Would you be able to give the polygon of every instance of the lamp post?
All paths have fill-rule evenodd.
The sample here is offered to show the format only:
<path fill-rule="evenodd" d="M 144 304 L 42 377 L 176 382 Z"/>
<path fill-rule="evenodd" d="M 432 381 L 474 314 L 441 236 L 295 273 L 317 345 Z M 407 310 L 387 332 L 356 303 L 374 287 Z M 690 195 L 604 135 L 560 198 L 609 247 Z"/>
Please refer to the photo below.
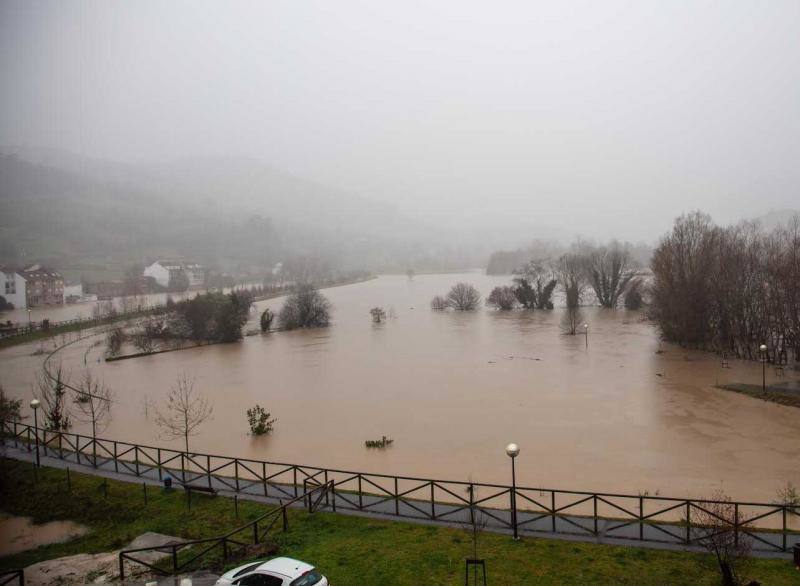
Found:
<path fill-rule="evenodd" d="M 762 366 L 762 392 L 765 396 L 766 392 L 766 377 L 765 375 L 766 371 L 767 351 L 767 347 L 765 344 L 761 344 L 759 350 L 760 350 Z"/>
<path fill-rule="evenodd" d="M 36 460 L 36 467 L 38 468 L 40 465 L 39 442 L 38 433 L 38 409 L 40 405 L 40 401 L 35 398 L 30 402 L 30 406 L 33 411 L 34 415 L 35 446 Z"/>
<path fill-rule="evenodd" d="M 519 455 L 520 449 L 518 445 L 514 443 L 511 443 L 506 446 L 506 454 L 511 458 L 512 468 L 512 481 L 511 504 L 511 509 L 513 532 L 513 537 L 515 540 L 519 539 L 518 533 L 517 522 L 516 491 L 515 468 L 515 458 Z"/>
<path fill-rule="evenodd" d="M 585 346 L 587 350 L 588 348 L 588 324 L 584 322 L 583 326 L 585 337 Z"/>
<path fill-rule="evenodd" d="M 29 307 L 27 310 L 28 314 L 29 326 L 29 330 L 30 329 L 32 325 L 31 313 L 31 309 Z"/>

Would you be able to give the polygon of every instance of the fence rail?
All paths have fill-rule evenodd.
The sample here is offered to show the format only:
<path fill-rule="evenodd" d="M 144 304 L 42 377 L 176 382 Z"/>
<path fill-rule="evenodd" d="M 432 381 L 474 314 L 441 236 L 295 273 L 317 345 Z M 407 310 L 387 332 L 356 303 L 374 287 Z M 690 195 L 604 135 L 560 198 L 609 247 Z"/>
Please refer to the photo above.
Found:
<path fill-rule="evenodd" d="M 708 533 L 701 520 L 715 517 L 714 505 L 730 505 L 736 509 L 732 521 L 720 519 L 726 530 L 732 530 L 737 538 L 749 538 L 755 551 L 787 553 L 800 541 L 800 505 L 677 498 L 656 495 L 589 492 L 474 482 L 442 480 L 345 470 L 190 452 L 91 437 L 69 432 L 50 432 L 21 422 L 1 421 L 0 431 L 17 446 L 29 450 L 43 450 L 45 455 L 99 469 L 162 481 L 168 475 L 185 486 L 202 485 L 211 489 L 278 499 L 298 499 L 309 493 L 309 487 L 330 484 L 331 490 L 313 506 L 395 517 L 469 526 L 477 512 L 485 521 L 488 529 L 526 534 L 562 534 L 622 543 L 639 542 L 697 546 Z"/>
<path fill-rule="evenodd" d="M 15 570 L 0 571 L 0 586 L 11 584 L 16 584 L 20 586 L 24 586 L 25 583 L 24 572 L 22 569 L 13 569 Z"/>
<path fill-rule="evenodd" d="M 260 516 L 248 523 L 220 536 L 210 538 L 187 541 L 160 546 L 124 550 L 119 553 L 119 568 L 121 581 L 125 579 L 125 562 L 136 564 L 162 575 L 175 575 L 186 570 L 212 552 L 220 551 L 223 564 L 236 555 L 236 551 L 241 550 L 252 544 L 257 545 L 265 542 L 278 522 L 281 521 L 281 530 L 286 531 L 288 527 L 287 508 L 302 500 L 310 512 L 318 510 L 319 503 L 334 491 L 333 482 L 325 484 L 315 484 L 307 491 Z M 168 570 L 162 565 L 141 559 L 141 555 L 154 552 L 170 554 L 170 566 Z M 188 550 L 185 558 L 181 560 L 179 555 L 182 550 Z M 199 545 L 199 551 L 191 550 Z"/>

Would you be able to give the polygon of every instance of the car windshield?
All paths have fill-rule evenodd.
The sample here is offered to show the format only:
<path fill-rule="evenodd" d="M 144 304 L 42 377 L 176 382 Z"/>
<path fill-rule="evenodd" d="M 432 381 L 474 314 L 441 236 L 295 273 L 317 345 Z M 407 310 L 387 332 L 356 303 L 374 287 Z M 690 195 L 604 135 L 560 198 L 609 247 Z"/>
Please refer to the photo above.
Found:
<path fill-rule="evenodd" d="M 292 581 L 290 586 L 310 586 L 316 584 L 322 580 L 322 576 L 316 569 L 312 569 L 301 576 Z"/>

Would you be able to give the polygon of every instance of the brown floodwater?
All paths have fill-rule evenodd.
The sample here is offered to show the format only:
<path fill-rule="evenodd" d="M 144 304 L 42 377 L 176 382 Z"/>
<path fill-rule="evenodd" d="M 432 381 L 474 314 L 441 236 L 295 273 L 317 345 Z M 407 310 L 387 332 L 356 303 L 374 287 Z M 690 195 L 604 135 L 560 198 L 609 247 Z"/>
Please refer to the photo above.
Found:
<path fill-rule="evenodd" d="M 88 533 L 88 528 L 70 521 L 54 521 L 37 525 L 28 517 L 0 517 L 0 557 L 10 555 L 49 544 L 65 542 Z"/>
<path fill-rule="evenodd" d="M 800 410 L 713 388 L 719 382 L 761 383 L 761 364 L 734 361 L 724 370 L 715 356 L 660 343 L 656 330 L 637 312 L 585 309 L 589 337 L 562 335 L 559 326 L 562 310 L 498 312 L 484 307 L 474 312 L 433 312 L 428 301 L 462 279 L 474 283 L 485 297 L 495 285 L 509 283 L 509 278 L 472 273 L 459 275 L 384 276 L 371 281 L 325 290 L 335 309 L 330 328 L 251 336 L 236 344 L 208 346 L 112 363 L 98 362 L 103 347 L 90 348 L 92 339 L 70 345 L 58 354 L 75 378 L 85 363 L 117 392 L 113 420 L 103 437 L 180 448 L 180 442 L 160 439 L 153 421 L 153 406 L 160 404 L 180 371 L 194 375 L 197 388 L 213 400 L 214 416 L 191 441 L 192 449 L 220 454 L 363 471 L 481 482 L 509 482 L 510 470 L 503 446 L 512 441 L 521 446 L 516 473 L 520 484 L 563 489 L 705 497 L 720 488 L 736 499 L 770 501 L 787 481 L 800 485 Z M 34 343 L 0 351 L 0 381 L 12 396 L 29 398 L 34 372 L 43 361 Z M 273 435 L 250 438 L 244 410 L 257 402 L 278 418 Z M 364 440 L 391 436 L 395 443 L 386 450 L 366 450 Z M 394 317 L 373 325 L 368 310 L 380 304 Z M 257 309 L 281 307 L 281 299 L 260 302 Z M 256 327 L 256 311 L 249 327 Z"/>

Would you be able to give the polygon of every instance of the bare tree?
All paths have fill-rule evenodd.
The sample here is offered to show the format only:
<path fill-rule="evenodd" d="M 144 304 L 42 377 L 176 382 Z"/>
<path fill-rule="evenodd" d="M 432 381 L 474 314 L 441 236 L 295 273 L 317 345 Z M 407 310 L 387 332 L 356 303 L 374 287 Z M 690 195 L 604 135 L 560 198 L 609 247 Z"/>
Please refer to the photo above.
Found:
<path fill-rule="evenodd" d="M 575 335 L 578 327 L 583 318 L 580 306 L 586 286 L 584 277 L 582 256 L 577 253 L 569 253 L 562 256 L 557 265 L 557 275 L 566 300 L 566 307 L 561 323 L 562 329 L 566 334 Z"/>
<path fill-rule="evenodd" d="M 447 302 L 448 306 L 460 311 L 468 311 L 476 309 L 480 303 L 481 297 L 477 289 L 472 284 L 461 282 L 452 287 L 447 296 Z"/>
<path fill-rule="evenodd" d="M 113 401 L 113 391 L 101 381 L 93 377 L 91 372 L 88 368 L 75 389 L 77 395 L 73 401 L 77 409 L 76 419 L 87 424 L 91 424 L 93 443 L 93 464 L 96 468 L 97 453 L 96 448 L 96 440 L 98 432 L 102 433 L 107 427 L 111 420 L 111 409 Z"/>
<path fill-rule="evenodd" d="M 469 499 L 469 516 L 467 530 L 469 533 L 473 548 L 472 556 L 472 560 L 478 561 L 478 547 L 479 539 L 488 524 L 488 518 L 476 503 L 478 499 L 478 490 L 470 477 L 470 483 L 466 489 Z M 473 568 L 473 580 L 474 584 L 478 584 L 478 569 L 475 565 Z"/>
<path fill-rule="evenodd" d="M 511 287 L 505 286 L 503 287 L 495 287 L 487 298 L 486 300 L 486 304 L 501 310 L 513 310 L 517 303 L 517 298 L 514 289 Z"/>
<path fill-rule="evenodd" d="M 715 559 L 719 568 L 724 586 L 738 586 L 745 583 L 743 572 L 743 565 L 750 556 L 751 542 L 746 533 L 752 527 L 742 520 L 742 516 L 737 507 L 726 494 L 720 491 L 713 495 L 711 499 L 694 507 L 690 524 L 694 540 L 701 544 Z"/>
<path fill-rule="evenodd" d="M 614 241 L 608 245 L 592 249 L 584 258 L 588 280 L 601 306 L 608 308 L 615 308 L 621 295 L 624 293 L 635 273 L 635 264 L 630 253 L 630 247 Z"/>
<path fill-rule="evenodd" d="M 36 376 L 34 394 L 42 403 L 45 428 L 52 431 L 67 431 L 72 424 L 67 403 L 67 392 L 68 376 L 64 371 L 60 363 L 51 374 L 44 368 Z"/>
<path fill-rule="evenodd" d="M 177 378 L 175 384 L 168 395 L 164 412 L 156 410 L 155 421 L 158 426 L 168 438 L 183 438 L 185 443 L 185 451 L 189 452 L 189 437 L 196 434 L 197 428 L 212 416 L 213 407 L 205 396 L 196 394 L 194 387 L 195 380 L 186 373 L 181 373 Z"/>

